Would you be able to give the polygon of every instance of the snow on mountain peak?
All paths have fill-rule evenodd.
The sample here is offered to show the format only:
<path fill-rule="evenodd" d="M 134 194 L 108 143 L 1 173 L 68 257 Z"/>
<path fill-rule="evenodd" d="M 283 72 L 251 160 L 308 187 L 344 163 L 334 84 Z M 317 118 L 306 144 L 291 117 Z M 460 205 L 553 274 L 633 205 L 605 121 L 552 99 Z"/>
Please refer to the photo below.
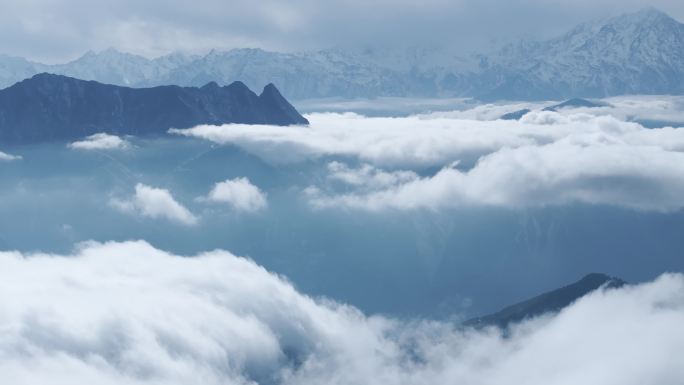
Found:
<path fill-rule="evenodd" d="M 403 47 L 373 46 L 348 49 L 339 47 L 310 52 L 288 53 L 272 52 L 257 48 L 239 48 L 226 51 L 213 50 L 204 55 L 173 53 L 153 59 L 121 52 L 113 48 L 97 53 L 91 51 L 71 62 L 59 65 L 46 65 L 0 56 L 0 84 L 6 86 L 39 72 L 49 72 L 120 85 L 141 86 L 171 84 L 200 86 L 212 81 L 225 85 L 239 79 L 252 88 L 259 89 L 272 82 L 276 82 L 287 98 L 406 96 L 421 96 L 478 97 L 484 99 L 565 99 L 572 97 L 600 97 L 632 93 L 653 94 L 684 94 L 684 25 L 655 8 L 650 7 L 634 12 L 579 25 L 561 36 L 544 41 L 519 41 L 475 54 L 460 52 L 447 45 L 436 47 Z"/>

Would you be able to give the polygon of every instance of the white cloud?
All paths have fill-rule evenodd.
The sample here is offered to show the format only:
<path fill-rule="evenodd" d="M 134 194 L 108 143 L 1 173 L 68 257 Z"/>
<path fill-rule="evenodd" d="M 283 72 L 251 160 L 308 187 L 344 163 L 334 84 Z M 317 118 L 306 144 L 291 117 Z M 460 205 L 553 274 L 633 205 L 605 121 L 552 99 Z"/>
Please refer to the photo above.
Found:
<path fill-rule="evenodd" d="M 609 205 L 641 210 L 674 211 L 684 208 L 684 128 L 647 129 L 638 124 L 619 120 L 611 116 L 593 115 L 585 112 L 559 113 L 548 111 L 533 111 L 518 121 L 480 121 L 446 117 L 443 113 L 403 118 L 368 118 L 353 114 L 311 114 L 311 127 L 289 127 L 285 129 L 262 126 L 201 126 L 176 133 L 200 137 L 220 143 L 232 143 L 273 162 L 293 161 L 326 156 L 352 157 L 363 161 L 360 168 L 352 169 L 337 161 L 328 165 L 329 178 L 342 181 L 357 189 L 343 192 L 329 186 L 312 186 L 304 191 L 316 207 L 350 207 L 375 210 L 386 208 L 410 209 L 425 208 L 433 209 L 467 205 L 522 207 L 579 203 Z M 443 168 L 436 175 L 420 178 L 413 171 L 426 166 Z M 460 161 L 461 166 L 455 170 L 450 164 Z M 377 166 L 388 167 L 396 171 L 384 171 Z"/>
<path fill-rule="evenodd" d="M 186 130 L 171 130 L 172 133 L 203 138 L 221 144 L 235 144 L 269 161 L 278 163 L 293 162 L 330 155 L 355 156 L 367 162 L 384 165 L 428 166 L 443 165 L 464 157 L 475 157 L 495 151 L 505 146 L 513 147 L 550 141 L 568 134 L 574 127 L 563 127 L 551 129 L 514 122 L 494 122 L 465 120 L 437 117 L 412 116 L 403 118 L 370 118 L 351 113 L 339 114 L 326 113 L 307 115 L 311 123 L 308 127 L 289 127 L 285 129 L 280 127 L 252 125 L 199 126 Z"/>
<path fill-rule="evenodd" d="M 0 162 L 8 162 L 13 161 L 20 160 L 23 158 L 20 156 L 13 155 L 0 151 Z"/>
<path fill-rule="evenodd" d="M 573 110 L 598 115 L 611 115 L 623 120 L 649 120 L 684 123 L 684 97 L 664 95 L 652 96 L 645 95 L 641 96 L 623 96 L 604 99 L 610 106 L 597 108 L 581 108 Z"/>
<path fill-rule="evenodd" d="M 561 140 L 567 137 L 587 134 L 609 136 L 638 145 L 633 136 L 655 138 L 662 131 L 647 129 L 638 124 L 623 121 L 611 116 L 597 116 L 586 113 L 567 114 L 548 111 L 532 111 L 520 121 L 496 121 L 466 119 L 443 113 L 396 118 L 378 117 L 366 117 L 352 113 L 337 114 L 331 113 L 307 115 L 311 123 L 309 127 L 295 126 L 284 129 L 280 127 L 236 124 L 217 126 L 202 125 L 188 130 L 170 130 L 176 134 L 201 138 L 221 144 L 232 144 L 237 145 L 271 162 L 278 163 L 294 162 L 326 156 L 352 156 L 377 165 L 403 166 L 409 168 L 429 166 L 441 166 L 466 158 L 476 158 L 507 148 L 515 148 L 525 146 L 539 146 Z M 670 132 L 670 139 L 684 140 L 684 130 Z M 669 144 L 663 140 L 653 144 L 664 147 Z"/>
<path fill-rule="evenodd" d="M 369 99 L 327 98 L 298 100 L 294 101 L 296 108 L 300 111 L 304 111 L 310 113 L 323 112 L 328 113 L 332 112 L 337 113 L 353 112 L 360 113 L 367 113 L 374 116 L 404 116 L 421 113 L 428 111 L 442 111 L 446 112 L 456 110 L 465 110 L 472 107 L 473 100 L 469 98 L 422 98 L 400 97 L 377 97 Z"/>
<path fill-rule="evenodd" d="M 567 384 L 635 385 L 645 383 L 676 384 L 684 375 L 679 356 L 684 346 L 684 275 L 668 274 L 651 283 L 616 290 L 598 291 L 584 298 L 557 315 L 524 322 L 505 339 L 496 330 L 461 330 L 452 324 L 422 320 L 402 321 L 366 315 L 351 307 L 309 297 L 298 292 L 289 282 L 252 262 L 220 250 L 187 258 L 160 251 L 144 242 L 84 244 L 71 256 L 0 252 L 0 294 L 3 299 L 0 309 L 0 373 L 14 384 L 75 383 L 112 384 L 245 384 L 254 382 L 285 384 L 354 384 L 374 382 L 388 384 L 463 383 L 481 385 L 512 383 L 556 385 Z"/>
<path fill-rule="evenodd" d="M 581 203 L 617 206 L 640 210 L 672 211 L 684 208 L 684 153 L 669 151 L 654 146 L 635 146 L 622 143 L 598 143 L 602 138 L 569 138 L 544 146 L 527 146 L 514 149 L 504 149 L 484 157 L 471 170 L 463 171 L 448 166 L 432 176 L 414 180 L 373 191 L 357 191 L 345 194 L 326 194 L 319 190 L 313 190 L 314 194 L 309 194 L 310 202 L 318 207 L 347 207 L 374 210 L 389 208 L 400 209 L 435 209 L 468 205 L 512 207 L 522 207 Z M 591 143 L 585 143 L 580 139 L 587 139 Z"/>
<path fill-rule="evenodd" d="M 266 194 L 250 182 L 248 178 L 243 177 L 216 183 L 206 198 L 200 200 L 211 202 L 228 204 L 234 209 L 239 211 L 254 212 L 264 209 L 267 205 L 267 199 Z"/>
<path fill-rule="evenodd" d="M 506 114 L 526 109 L 533 111 L 542 109 L 550 105 L 554 104 L 554 102 L 515 102 L 497 103 L 477 104 L 473 107 L 472 100 L 469 105 L 465 105 L 466 108 L 461 108 L 450 111 L 438 111 L 422 115 L 427 118 L 435 118 L 439 117 L 444 118 L 470 120 L 493 121 L 499 119 Z"/>
<path fill-rule="evenodd" d="M 330 179 L 340 181 L 346 184 L 361 188 L 373 190 L 375 189 L 384 188 L 414 181 L 419 178 L 415 172 L 402 170 L 389 172 L 377 168 L 367 164 L 355 169 L 347 166 L 346 164 L 338 162 L 332 162 L 328 164 L 328 169 L 330 173 L 328 176 Z"/>
<path fill-rule="evenodd" d="M 599 107 L 567 107 L 557 111 L 559 115 L 547 113 L 541 109 L 561 103 L 561 101 L 502 103 L 494 104 L 480 104 L 470 108 L 461 108 L 457 111 L 439 112 L 429 114 L 426 116 L 439 117 L 446 117 L 454 119 L 496 120 L 506 113 L 527 109 L 533 111 L 535 119 L 542 118 L 570 116 L 580 114 L 592 116 L 611 116 L 623 121 L 646 121 L 669 122 L 676 124 L 684 124 L 684 97 L 667 95 L 631 95 L 606 98 L 597 101 L 606 105 Z"/>
<path fill-rule="evenodd" d="M 128 147 L 129 143 L 117 136 L 104 133 L 98 133 L 89 136 L 82 140 L 71 143 L 68 145 L 70 148 L 84 150 L 103 150 L 124 149 Z"/>
<path fill-rule="evenodd" d="M 136 214 L 152 218 L 162 218 L 186 225 L 194 225 L 198 223 L 198 219 L 186 208 L 175 200 L 168 190 L 159 188 L 154 188 L 140 183 L 135 186 L 135 195 L 129 199 L 123 200 L 114 198 L 109 201 L 110 206 L 127 213 Z"/>

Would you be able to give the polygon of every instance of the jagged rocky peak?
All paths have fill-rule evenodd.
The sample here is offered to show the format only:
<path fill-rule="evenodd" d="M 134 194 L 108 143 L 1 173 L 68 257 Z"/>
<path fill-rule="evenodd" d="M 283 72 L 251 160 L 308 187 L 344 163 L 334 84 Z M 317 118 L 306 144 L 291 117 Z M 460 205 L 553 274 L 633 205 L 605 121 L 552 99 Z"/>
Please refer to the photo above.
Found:
<path fill-rule="evenodd" d="M 277 88 L 273 83 L 268 83 L 263 89 L 261 94 L 260 95 L 261 98 L 268 98 L 274 100 L 280 101 L 284 101 L 285 99 Z"/>
<path fill-rule="evenodd" d="M 273 85 L 259 97 L 242 82 L 235 82 L 221 88 L 215 81 L 200 87 L 161 86 L 150 88 L 134 88 L 117 86 L 46 73 L 41 73 L 0 91 L 0 144 L 15 144 L 70 140 L 101 132 L 119 135 L 162 135 L 172 128 L 188 128 L 201 124 L 212 124 L 217 125 L 231 123 L 281 125 L 309 124 Z"/>
<path fill-rule="evenodd" d="M 300 115 L 298 111 L 285 99 L 273 83 L 270 83 L 265 86 L 262 92 L 259 96 L 260 101 L 266 106 L 268 106 L 267 110 L 272 111 L 279 111 L 288 116 L 288 119 L 296 122 L 296 124 L 305 125 L 309 124 L 308 120 Z"/>
<path fill-rule="evenodd" d="M 220 87 L 217 82 L 213 81 L 210 81 L 200 88 L 210 90 L 216 90 L 220 88 Z"/>
<path fill-rule="evenodd" d="M 242 92 L 252 92 L 249 88 L 244 82 L 240 81 L 235 81 L 231 83 L 227 86 L 227 87 L 234 90 L 238 90 Z"/>
<path fill-rule="evenodd" d="M 279 95 L 280 95 L 279 91 L 273 83 L 270 83 L 266 85 L 263 90 L 262 93 L 276 93 Z"/>
<path fill-rule="evenodd" d="M 629 59 L 633 56 L 658 51 L 665 51 L 674 47 L 679 46 L 681 52 L 681 46 L 684 42 L 684 25 L 663 12 L 651 7 L 639 11 L 614 17 L 603 22 L 591 23 L 580 32 L 572 31 L 559 40 L 551 41 L 551 44 L 557 44 L 559 49 L 570 48 L 577 50 L 593 50 L 597 55 L 601 52 L 608 53 L 607 60 L 617 55 L 623 60 Z M 631 64 L 625 61 L 624 65 Z M 572 41 L 576 44 L 568 44 Z"/>

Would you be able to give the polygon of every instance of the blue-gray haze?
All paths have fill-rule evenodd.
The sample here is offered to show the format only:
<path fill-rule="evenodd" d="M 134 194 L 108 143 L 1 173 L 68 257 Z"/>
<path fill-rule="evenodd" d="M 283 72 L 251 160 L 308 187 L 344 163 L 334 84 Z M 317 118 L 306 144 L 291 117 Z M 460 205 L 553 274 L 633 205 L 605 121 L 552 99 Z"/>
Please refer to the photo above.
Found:
<path fill-rule="evenodd" d="M 540 209 L 455 208 L 430 211 L 368 213 L 342 209 L 314 210 L 306 202 L 300 190 L 325 180 L 328 162 L 337 159 L 355 164 L 353 159 L 331 158 L 274 166 L 233 146 L 219 146 L 193 139 L 175 138 L 152 140 L 132 140 L 133 145 L 124 151 L 78 151 L 57 143 L 4 149 L 24 159 L 0 165 L 0 212 L 0 250 L 69 252 L 77 242 L 143 239 L 157 247 L 186 255 L 219 248 L 250 257 L 270 270 L 287 276 L 303 292 L 350 303 L 368 312 L 417 317 L 434 317 L 478 315 L 573 280 L 589 272 L 604 272 L 634 282 L 651 279 L 666 271 L 683 271 L 684 265 L 680 252 L 684 246 L 684 217 L 681 212 L 655 213 L 580 204 Z M 107 203 L 113 198 L 130 196 L 137 183 L 168 189 L 178 201 L 202 218 L 198 225 L 190 226 L 118 212 Z M 196 201 L 196 197 L 205 196 L 216 182 L 245 176 L 268 195 L 268 207 L 256 213 L 242 213 Z M 428 168 L 420 173 L 433 174 Z"/>

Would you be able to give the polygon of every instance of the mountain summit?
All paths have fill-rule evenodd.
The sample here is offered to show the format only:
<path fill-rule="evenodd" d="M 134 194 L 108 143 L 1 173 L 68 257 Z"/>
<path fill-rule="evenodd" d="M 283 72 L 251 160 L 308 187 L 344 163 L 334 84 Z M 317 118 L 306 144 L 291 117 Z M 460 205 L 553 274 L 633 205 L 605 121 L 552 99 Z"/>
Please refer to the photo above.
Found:
<path fill-rule="evenodd" d="M 165 134 L 170 128 L 187 128 L 202 124 L 212 124 L 217 125 L 229 123 L 282 125 L 308 124 L 307 120 L 298 113 L 273 85 L 266 87 L 261 95 L 257 95 L 241 82 L 235 82 L 222 88 L 213 82 L 200 88 L 191 87 L 163 86 L 148 88 L 129 88 L 76 79 L 65 76 L 41 73 L 0 91 L 0 143 L 15 144 L 70 140 L 101 132 L 119 135 Z"/>
<path fill-rule="evenodd" d="M 574 96 L 597 97 L 626 94 L 684 94 L 684 25 L 652 7 L 637 12 L 623 15 L 599 22 L 581 24 L 569 32 L 557 38 L 542 42 L 512 45 L 505 48 L 488 61 L 491 65 L 476 77 L 481 81 L 485 79 L 494 80 L 488 88 L 484 82 L 481 96 L 491 99 L 550 99 Z"/>

